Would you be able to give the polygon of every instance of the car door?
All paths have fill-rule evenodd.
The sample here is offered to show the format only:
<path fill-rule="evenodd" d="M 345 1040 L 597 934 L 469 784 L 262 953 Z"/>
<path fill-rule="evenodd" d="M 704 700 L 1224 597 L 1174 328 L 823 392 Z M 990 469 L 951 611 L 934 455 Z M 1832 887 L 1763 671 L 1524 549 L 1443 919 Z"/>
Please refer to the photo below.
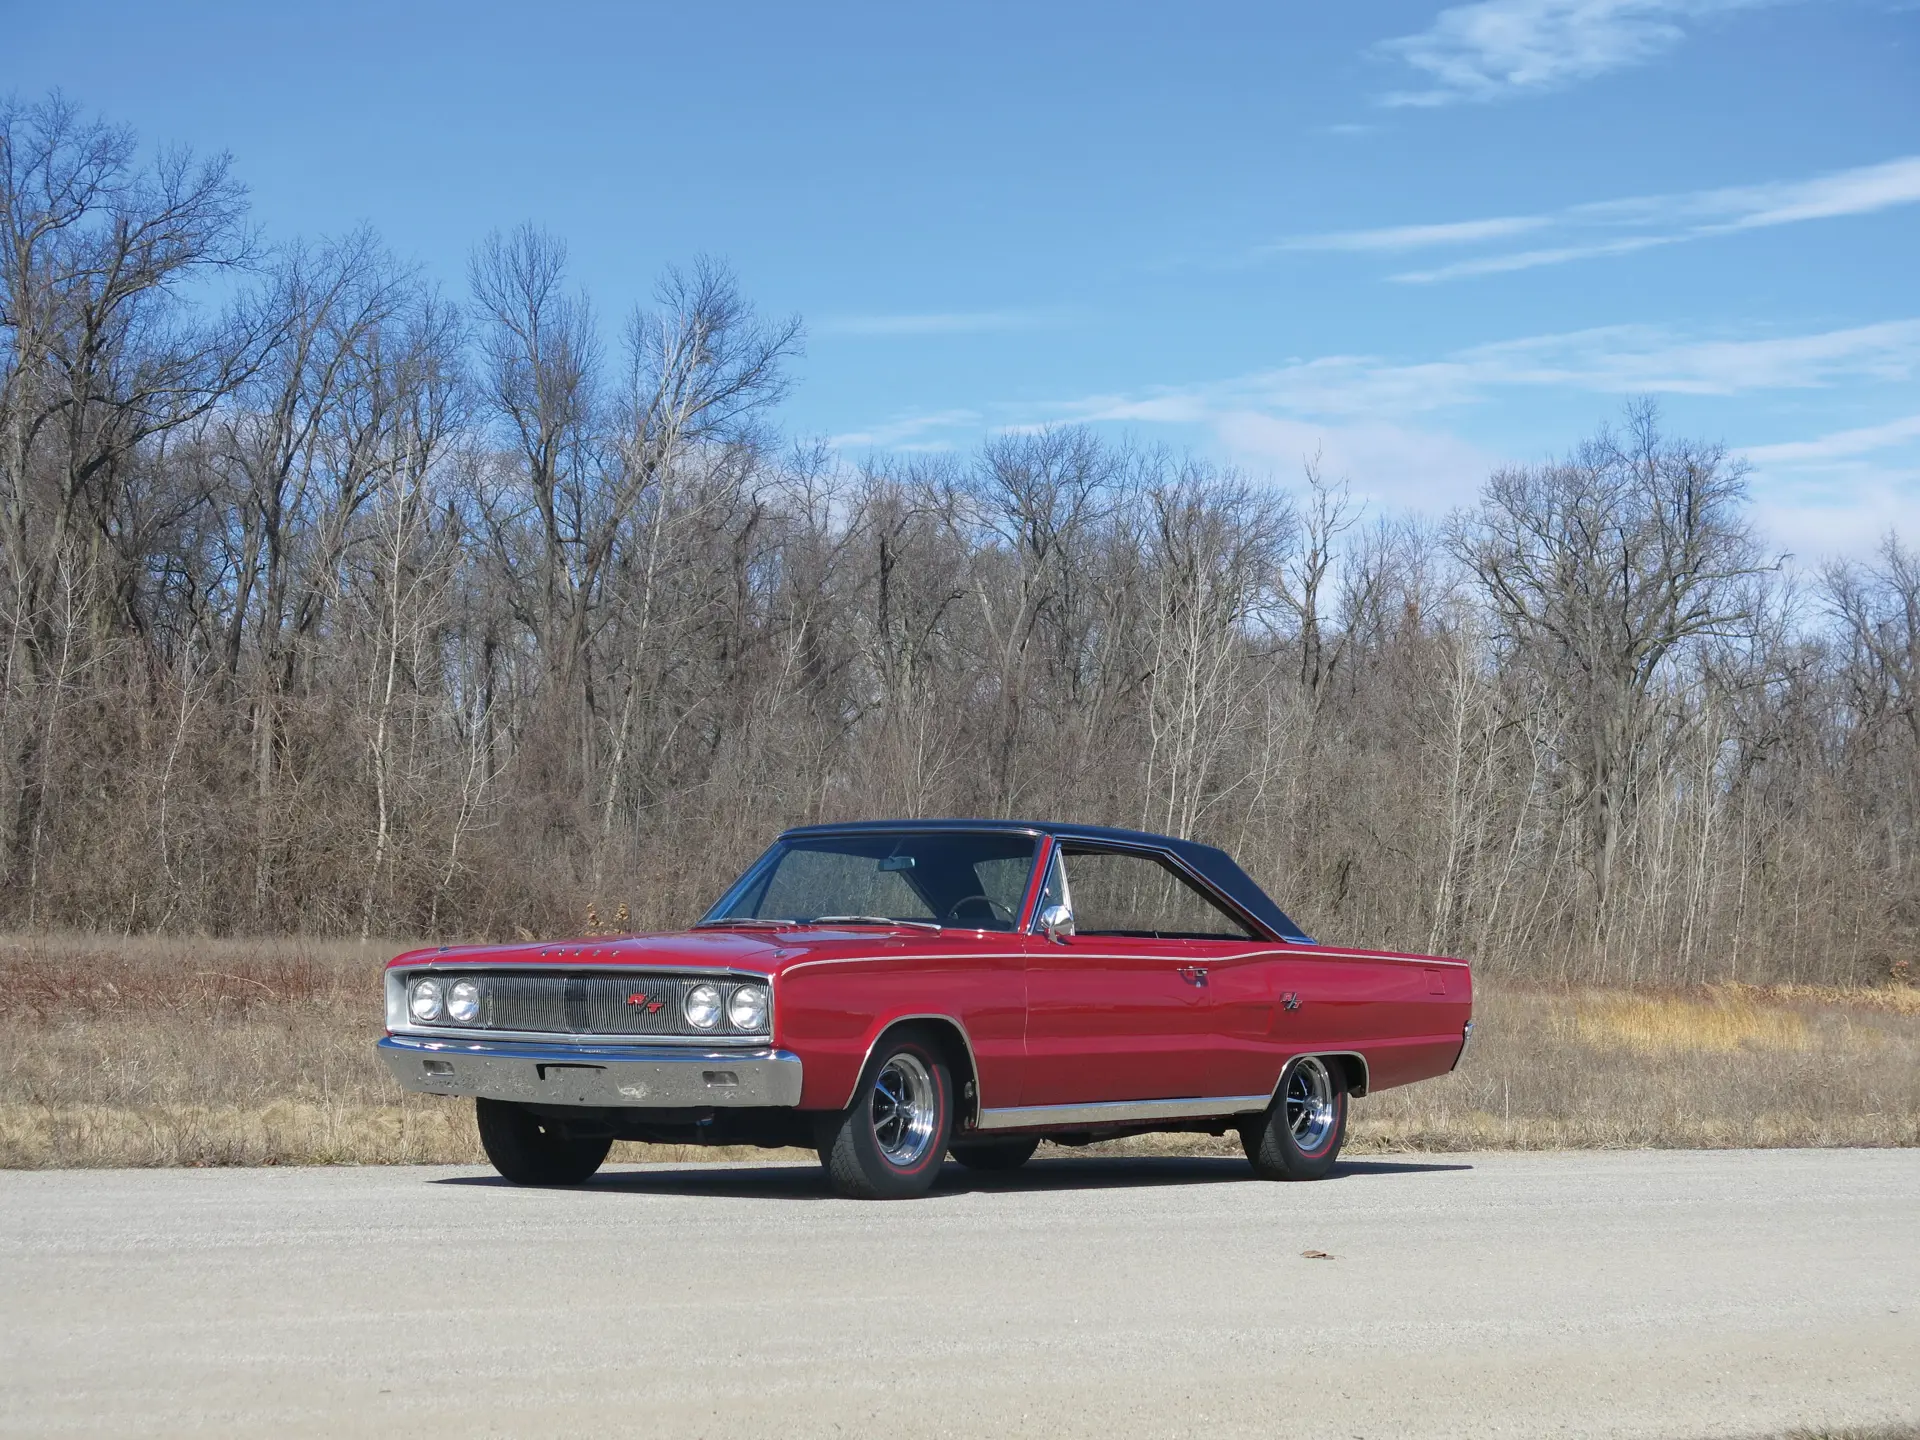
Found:
<path fill-rule="evenodd" d="M 1164 860 L 1151 852 L 1069 843 L 1057 845 L 1039 908 L 1065 902 L 1074 912 L 1074 933 L 1054 941 L 1041 936 L 1032 940 L 1027 969 L 1028 1015 L 1023 1107 L 1193 1097 L 1208 1094 L 1213 1043 L 1206 994 L 1205 957 L 1178 926 L 1191 888 Z"/>

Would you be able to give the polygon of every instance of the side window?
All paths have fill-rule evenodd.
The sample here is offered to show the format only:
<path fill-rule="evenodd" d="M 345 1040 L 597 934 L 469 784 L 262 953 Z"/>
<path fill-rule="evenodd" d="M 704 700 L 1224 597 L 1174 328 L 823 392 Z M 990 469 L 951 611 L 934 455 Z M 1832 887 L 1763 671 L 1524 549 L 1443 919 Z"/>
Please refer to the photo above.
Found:
<path fill-rule="evenodd" d="M 1067 849 L 1065 863 L 1077 931 L 1081 935 L 1116 935 L 1165 938 L 1255 938 L 1252 931 L 1158 858 L 1138 853 Z"/>

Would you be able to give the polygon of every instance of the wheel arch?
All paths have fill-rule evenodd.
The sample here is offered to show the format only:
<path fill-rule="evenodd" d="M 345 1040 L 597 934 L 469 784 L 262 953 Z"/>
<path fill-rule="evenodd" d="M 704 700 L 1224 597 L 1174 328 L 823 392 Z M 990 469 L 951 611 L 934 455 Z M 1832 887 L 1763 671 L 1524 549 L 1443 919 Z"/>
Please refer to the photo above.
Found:
<path fill-rule="evenodd" d="M 1289 1057 L 1276 1080 L 1269 1104 L 1278 1099 L 1287 1068 L 1302 1055 L 1312 1055 L 1327 1063 L 1330 1069 L 1337 1069 L 1341 1075 L 1349 1096 L 1363 1096 L 1368 1093 L 1369 1073 L 1368 1063 L 1364 1055 L 1357 1051 L 1330 1051 L 1308 1050 Z"/>
<path fill-rule="evenodd" d="M 953 1076 L 957 1100 L 954 1109 L 954 1130 L 973 1129 L 977 1120 L 979 1101 L 978 1067 L 971 1040 L 963 1023 L 953 1015 L 941 1013 L 917 1013 L 890 1017 L 878 1030 L 866 1048 L 854 1082 L 841 1108 L 853 1104 L 876 1053 L 889 1037 L 904 1029 L 923 1029 L 932 1034 L 940 1045 Z"/>

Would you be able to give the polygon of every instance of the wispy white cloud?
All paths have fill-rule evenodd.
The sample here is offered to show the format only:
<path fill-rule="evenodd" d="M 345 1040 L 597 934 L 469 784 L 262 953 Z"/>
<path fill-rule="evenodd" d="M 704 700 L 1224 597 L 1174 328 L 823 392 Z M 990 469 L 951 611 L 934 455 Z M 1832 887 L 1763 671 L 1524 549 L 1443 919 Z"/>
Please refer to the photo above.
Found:
<path fill-rule="evenodd" d="M 1627 253 L 1709 237 L 1822 219 L 1864 215 L 1920 202 L 1920 156 L 1909 156 L 1808 178 L 1588 203 L 1532 215 L 1507 216 L 1290 237 L 1267 250 L 1387 253 L 1476 245 L 1533 233 L 1562 242 L 1455 261 L 1435 268 L 1398 273 L 1390 278 L 1407 283 L 1424 283 L 1520 270 Z"/>
<path fill-rule="evenodd" d="M 1209 424 L 1226 454 L 1235 462 L 1281 476 L 1296 475 L 1306 458 L 1316 457 L 1324 474 L 1346 480 L 1360 497 L 1398 509 L 1443 510 L 1472 496 L 1488 475 L 1510 458 L 1445 431 L 1410 427 L 1381 419 L 1333 423 L 1234 409 L 1209 418 Z"/>
<path fill-rule="evenodd" d="M 1786 442 L 1747 448 L 1744 453 L 1758 467 L 1793 467 L 1825 465 L 1920 442 L 1920 413 L 1877 425 L 1835 432 L 1806 441 Z"/>
<path fill-rule="evenodd" d="M 1806 560 L 1833 554 L 1867 554 L 1890 529 L 1910 537 L 1920 533 L 1920 414 L 1912 414 L 1877 424 L 1836 431 L 1802 440 L 1745 447 L 1742 453 L 1754 468 L 1749 482 L 1756 501 L 1756 518 L 1783 548 Z"/>
<path fill-rule="evenodd" d="M 1550 91 L 1621 68 L 1646 63 L 1673 48 L 1685 37 L 1687 22 L 1776 0 L 1480 0 L 1444 9 L 1427 30 L 1383 42 L 1377 50 L 1424 73 L 1426 88 L 1396 91 L 1381 98 L 1386 105 L 1428 107 Z"/>
<path fill-rule="evenodd" d="M 1505 389 L 1560 389 L 1606 395 L 1669 394 L 1724 396 L 1824 388 L 1850 382 L 1902 382 L 1920 374 L 1920 318 L 1796 336 L 1691 338 L 1654 326 L 1616 326 L 1523 338 L 1466 348 L 1433 360 L 1406 362 L 1362 355 L 1316 357 L 1217 381 L 1087 397 L 1055 407 L 1052 419 L 1149 423 L 1191 423 L 1232 411 L 1287 414 L 1324 419 L 1405 416 L 1478 403 Z"/>
<path fill-rule="evenodd" d="M 835 448 L 846 449 L 872 448 L 905 451 L 935 451 L 953 448 L 952 434 L 972 432 L 983 424 L 983 417 L 978 411 L 966 409 L 950 409 L 914 415 L 899 416 L 863 429 L 829 437 L 828 443 Z"/>
<path fill-rule="evenodd" d="M 1293 237 L 1267 248 L 1275 250 L 1309 251 L 1390 252 L 1496 240 L 1547 227 L 1554 223 L 1550 216 L 1539 215 L 1490 218 L 1457 222 L 1404 226 Z"/>
<path fill-rule="evenodd" d="M 1056 321 L 1058 317 L 1049 312 L 1018 310 L 864 315 L 829 318 L 813 327 L 817 333 L 874 337 L 912 337 L 1006 332 L 1038 328 Z"/>
<path fill-rule="evenodd" d="M 1691 336 L 1652 326 L 1620 326 L 1528 337 L 1461 349 L 1430 360 L 1405 361 L 1362 355 L 1316 357 L 1214 381 L 1092 396 L 1050 407 L 1040 419 L 1146 426 L 1173 425 L 1207 432 L 1225 454 L 1283 476 L 1318 451 L 1328 473 L 1348 478 L 1356 493 L 1389 505 L 1434 513 L 1470 499 L 1489 472 L 1511 458 L 1452 432 L 1455 416 L 1474 406 L 1525 404 L 1525 394 L 1752 397 L 1910 382 L 1920 375 L 1920 318 L 1806 334 L 1781 336 Z M 1804 440 L 1749 448 L 1758 519 L 1779 546 L 1813 555 L 1860 551 L 1890 525 L 1920 533 L 1920 415 Z"/>
<path fill-rule="evenodd" d="M 1454 432 L 1464 412 L 1484 406 L 1522 407 L 1541 400 L 1564 408 L 1567 396 L 1615 397 L 1644 394 L 1747 399 L 1746 414 L 1765 397 L 1839 390 L 1851 397 L 1920 379 L 1920 317 L 1796 335 L 1692 335 L 1657 326 L 1617 326 L 1523 337 L 1412 360 L 1361 354 L 1309 357 L 1222 379 L 1091 395 L 1040 406 L 1002 404 L 908 415 L 833 439 L 846 449 L 944 450 L 965 447 L 982 435 L 1072 422 L 1174 428 L 1206 435 L 1220 454 L 1285 478 L 1317 451 L 1328 473 L 1348 479 L 1357 494 L 1387 505 L 1434 513 L 1470 499 L 1486 476 L 1502 462 L 1534 456 L 1506 454 Z M 1862 550 L 1889 525 L 1920 534 L 1920 413 L 1804 439 L 1749 447 L 1758 517 L 1779 546 L 1812 555 Z"/>
<path fill-rule="evenodd" d="M 1524 270 L 1581 260 L 1627 254 L 1671 244 L 1692 237 L 1683 235 L 1654 235 L 1633 237 L 1581 245 L 1553 247 L 1514 252 L 1453 263 L 1432 269 L 1397 273 L 1389 277 L 1393 281 L 1406 284 L 1423 284 Z"/>

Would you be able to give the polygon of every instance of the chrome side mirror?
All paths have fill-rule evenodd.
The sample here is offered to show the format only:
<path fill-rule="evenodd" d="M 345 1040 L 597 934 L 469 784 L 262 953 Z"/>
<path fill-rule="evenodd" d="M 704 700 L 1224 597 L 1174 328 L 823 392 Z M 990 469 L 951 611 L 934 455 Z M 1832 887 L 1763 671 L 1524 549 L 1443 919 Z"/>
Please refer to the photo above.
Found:
<path fill-rule="evenodd" d="M 1076 933 L 1073 913 L 1070 907 L 1064 904 L 1053 904 L 1042 909 L 1038 917 L 1038 923 L 1043 934 L 1053 943 L 1062 944 Z"/>

